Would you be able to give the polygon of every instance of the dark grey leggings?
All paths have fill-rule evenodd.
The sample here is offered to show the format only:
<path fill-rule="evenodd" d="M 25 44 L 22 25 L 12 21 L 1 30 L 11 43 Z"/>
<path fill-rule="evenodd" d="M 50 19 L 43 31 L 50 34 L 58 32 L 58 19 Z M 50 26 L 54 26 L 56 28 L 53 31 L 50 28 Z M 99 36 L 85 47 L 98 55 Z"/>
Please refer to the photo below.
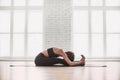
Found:
<path fill-rule="evenodd" d="M 45 56 L 41 53 L 37 55 L 35 59 L 35 62 L 36 66 L 52 66 L 56 64 L 63 64 L 64 66 L 68 66 L 68 64 L 64 61 L 66 60 L 56 57 L 50 57 L 50 58 Z"/>

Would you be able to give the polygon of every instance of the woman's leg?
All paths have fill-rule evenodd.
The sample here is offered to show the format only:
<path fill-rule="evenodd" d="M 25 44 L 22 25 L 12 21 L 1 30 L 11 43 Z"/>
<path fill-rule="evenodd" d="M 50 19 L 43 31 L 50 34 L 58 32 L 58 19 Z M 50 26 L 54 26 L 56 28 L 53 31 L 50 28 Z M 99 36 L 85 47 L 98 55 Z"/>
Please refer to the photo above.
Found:
<path fill-rule="evenodd" d="M 67 66 L 67 64 L 64 59 L 62 59 L 54 57 L 48 58 L 50 57 L 43 57 L 36 60 L 36 66 L 52 66 L 56 64 L 62 64 L 66 66 Z"/>
<path fill-rule="evenodd" d="M 53 58 L 48 58 L 44 59 L 43 64 L 43 65 L 48 66 L 52 66 L 56 64 L 60 64 L 68 66 L 67 65 L 67 64 L 64 59 L 57 58 L 55 57 L 51 57 Z"/>

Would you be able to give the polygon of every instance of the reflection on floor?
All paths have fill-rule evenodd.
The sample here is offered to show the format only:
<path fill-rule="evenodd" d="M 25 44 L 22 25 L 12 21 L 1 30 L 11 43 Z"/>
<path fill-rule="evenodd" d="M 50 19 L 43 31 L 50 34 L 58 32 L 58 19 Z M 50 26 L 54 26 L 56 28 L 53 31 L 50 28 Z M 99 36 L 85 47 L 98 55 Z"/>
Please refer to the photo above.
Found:
<path fill-rule="evenodd" d="M 35 67 L 33 62 L 20 62 L 16 61 L 12 62 L 8 61 L 0 61 L 0 80 L 120 80 L 120 62 L 88 62 L 85 64 L 89 66 L 87 67 Z M 99 67 L 102 65 L 107 65 L 107 67 Z M 12 66 L 12 67 L 9 65 L 15 65 L 17 66 Z M 25 66 L 25 67 L 22 65 L 28 65 L 30 66 Z M 92 66 L 94 67 L 89 67 Z"/>

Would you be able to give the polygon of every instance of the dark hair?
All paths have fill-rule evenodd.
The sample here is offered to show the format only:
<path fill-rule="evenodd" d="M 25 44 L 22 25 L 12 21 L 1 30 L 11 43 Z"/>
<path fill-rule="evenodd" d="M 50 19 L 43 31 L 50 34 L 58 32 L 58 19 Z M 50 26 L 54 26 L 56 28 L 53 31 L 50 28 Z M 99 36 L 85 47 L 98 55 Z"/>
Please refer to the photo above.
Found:
<path fill-rule="evenodd" d="M 66 52 L 65 52 L 70 60 L 73 61 L 74 61 L 74 59 L 75 57 L 73 52 L 69 51 L 68 51 Z"/>

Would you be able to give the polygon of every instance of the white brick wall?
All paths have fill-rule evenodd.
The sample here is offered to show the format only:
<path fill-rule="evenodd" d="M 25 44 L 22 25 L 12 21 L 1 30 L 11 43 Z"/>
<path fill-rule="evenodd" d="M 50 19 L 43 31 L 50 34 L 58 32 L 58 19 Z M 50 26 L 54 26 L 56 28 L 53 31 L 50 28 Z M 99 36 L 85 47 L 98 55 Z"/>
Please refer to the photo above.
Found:
<path fill-rule="evenodd" d="M 56 47 L 63 48 L 65 50 L 70 50 L 71 48 L 71 17 L 72 13 L 71 10 L 72 12 L 71 8 L 72 10 L 71 5 L 71 0 L 44 0 L 44 5 L 45 3 L 44 10 L 44 32 L 43 30 L 44 34 L 44 49 L 51 47 Z"/>

